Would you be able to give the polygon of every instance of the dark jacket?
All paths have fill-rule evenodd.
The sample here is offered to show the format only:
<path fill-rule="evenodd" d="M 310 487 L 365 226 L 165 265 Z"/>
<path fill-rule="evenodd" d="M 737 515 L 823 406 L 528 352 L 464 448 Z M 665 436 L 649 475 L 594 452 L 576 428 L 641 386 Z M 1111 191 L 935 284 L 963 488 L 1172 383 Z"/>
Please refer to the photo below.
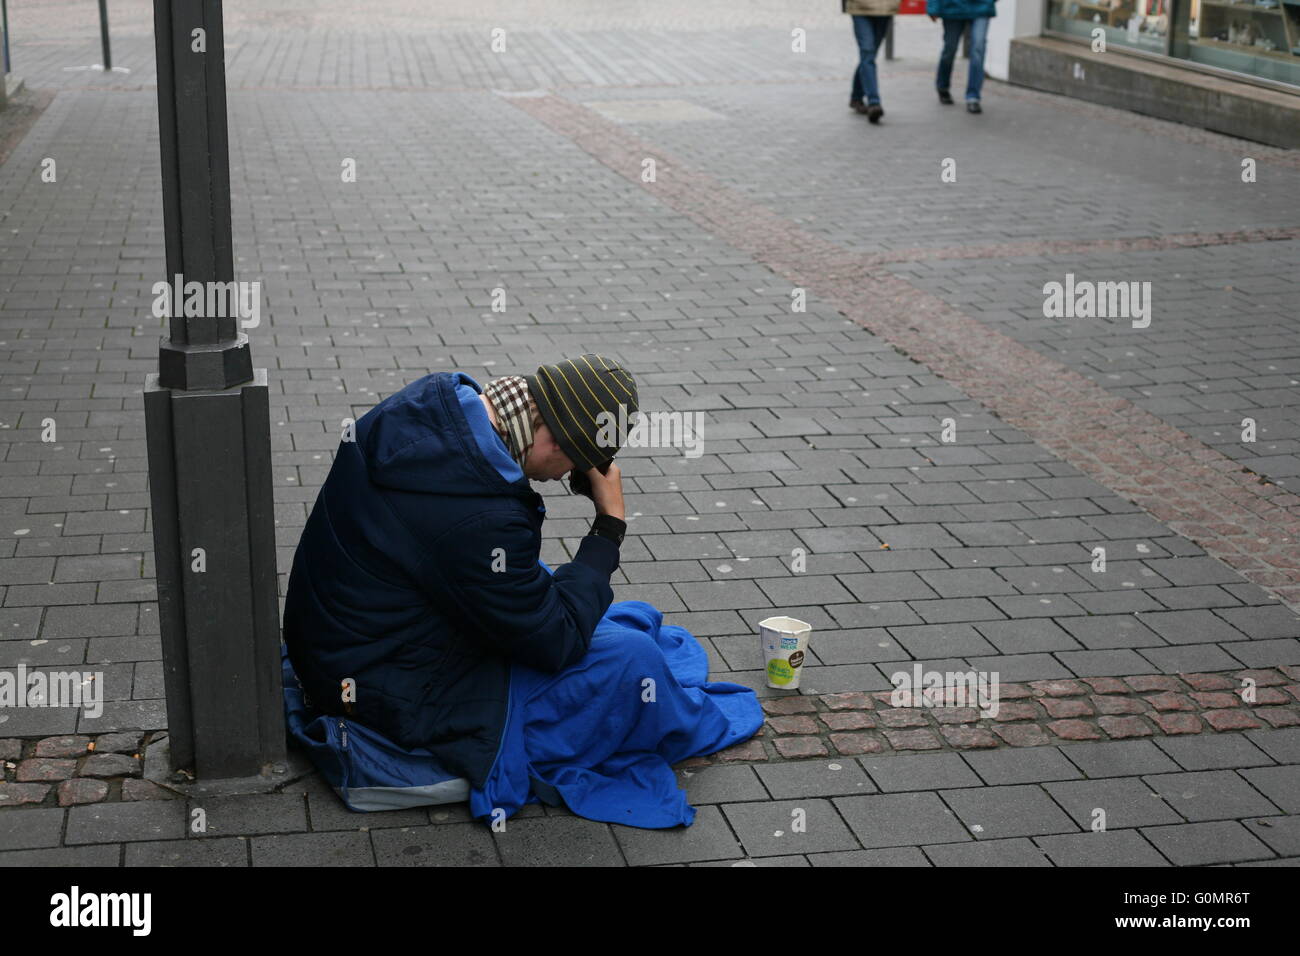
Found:
<path fill-rule="evenodd" d="M 347 714 L 406 748 L 426 747 L 453 772 L 481 788 L 495 761 L 505 721 L 511 660 L 548 673 L 562 670 L 584 657 L 596 626 L 613 599 L 609 579 L 618 562 L 618 546 L 600 537 L 586 536 L 572 561 L 550 573 L 538 564 L 545 507 L 496 435 L 477 396 L 482 388 L 464 373 L 439 372 L 420 379 L 382 401 L 356 423 L 356 441 L 342 441 L 297 546 L 287 592 L 284 629 L 289 656 L 312 706 L 328 714 Z M 343 704 L 340 685 L 347 677 L 356 681 L 356 703 Z"/>
<path fill-rule="evenodd" d="M 943 19 L 960 20 L 971 20 L 980 18 L 996 16 L 995 4 L 996 0 L 927 0 L 926 14 Z"/>

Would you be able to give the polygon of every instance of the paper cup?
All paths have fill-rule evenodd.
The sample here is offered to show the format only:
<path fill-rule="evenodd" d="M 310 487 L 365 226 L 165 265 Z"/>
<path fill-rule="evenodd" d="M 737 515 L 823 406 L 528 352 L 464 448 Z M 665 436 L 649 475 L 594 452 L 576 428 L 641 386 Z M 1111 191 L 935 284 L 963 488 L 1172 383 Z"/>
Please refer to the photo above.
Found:
<path fill-rule="evenodd" d="M 811 631 L 811 625 L 789 617 L 779 616 L 762 620 L 759 624 L 765 658 L 767 687 L 783 689 L 797 689 Z"/>

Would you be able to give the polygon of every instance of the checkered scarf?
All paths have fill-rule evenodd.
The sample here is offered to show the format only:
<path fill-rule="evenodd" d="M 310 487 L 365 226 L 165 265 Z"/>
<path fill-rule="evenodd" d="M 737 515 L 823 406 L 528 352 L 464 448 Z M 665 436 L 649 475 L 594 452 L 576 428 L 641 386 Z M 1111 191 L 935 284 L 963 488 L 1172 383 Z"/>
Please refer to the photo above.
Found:
<path fill-rule="evenodd" d="M 525 458 L 534 441 L 532 418 L 530 414 L 530 397 L 525 379 L 521 376 L 505 376 L 488 381 L 483 390 L 496 414 L 499 424 L 498 431 L 517 464 L 523 471 Z"/>

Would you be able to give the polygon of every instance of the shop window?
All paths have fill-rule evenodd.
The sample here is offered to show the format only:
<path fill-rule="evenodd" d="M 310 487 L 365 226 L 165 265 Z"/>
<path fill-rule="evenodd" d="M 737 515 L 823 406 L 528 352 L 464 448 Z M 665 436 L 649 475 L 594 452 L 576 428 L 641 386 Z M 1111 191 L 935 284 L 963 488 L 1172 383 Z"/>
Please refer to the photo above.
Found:
<path fill-rule="evenodd" d="M 1048 26 L 1051 30 L 1095 41 L 1096 30 L 1102 30 L 1107 48 L 1111 46 L 1127 47 L 1161 53 L 1166 52 L 1170 18 L 1168 8 L 1171 0 L 1048 0 Z"/>

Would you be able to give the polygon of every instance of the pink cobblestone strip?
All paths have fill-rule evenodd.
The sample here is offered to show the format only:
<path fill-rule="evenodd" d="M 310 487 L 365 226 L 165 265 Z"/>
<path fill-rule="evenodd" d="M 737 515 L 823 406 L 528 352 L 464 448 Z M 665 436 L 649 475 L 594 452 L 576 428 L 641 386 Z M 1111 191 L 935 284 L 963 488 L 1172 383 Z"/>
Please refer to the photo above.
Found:
<path fill-rule="evenodd" d="M 1300 499 L 1125 399 L 1114 396 L 1080 374 L 968 316 L 899 277 L 872 268 L 871 259 L 809 233 L 704 173 L 695 172 L 588 108 L 555 96 L 510 100 L 610 168 L 736 248 L 746 252 L 798 287 L 803 287 L 934 372 L 1060 458 L 1143 509 L 1290 606 L 1300 611 Z M 642 160 L 655 158 L 656 182 L 642 183 Z"/>
<path fill-rule="evenodd" d="M 1300 726 L 1300 665 L 1209 674 L 1160 675 L 1004 684 L 999 686 L 1000 706 L 997 716 L 981 717 L 973 707 L 893 707 L 890 691 L 772 698 L 762 701 L 768 722 L 754 739 L 712 755 L 688 760 L 683 766 L 829 756 L 1046 746 L 1075 741 L 1098 741 L 1235 732 Z M 1196 688 L 1209 685 L 1233 689 L 1215 694 L 1197 693 Z M 1254 681 L 1253 690 L 1247 691 L 1247 678 Z M 796 713 L 800 724 L 790 723 Z"/>

